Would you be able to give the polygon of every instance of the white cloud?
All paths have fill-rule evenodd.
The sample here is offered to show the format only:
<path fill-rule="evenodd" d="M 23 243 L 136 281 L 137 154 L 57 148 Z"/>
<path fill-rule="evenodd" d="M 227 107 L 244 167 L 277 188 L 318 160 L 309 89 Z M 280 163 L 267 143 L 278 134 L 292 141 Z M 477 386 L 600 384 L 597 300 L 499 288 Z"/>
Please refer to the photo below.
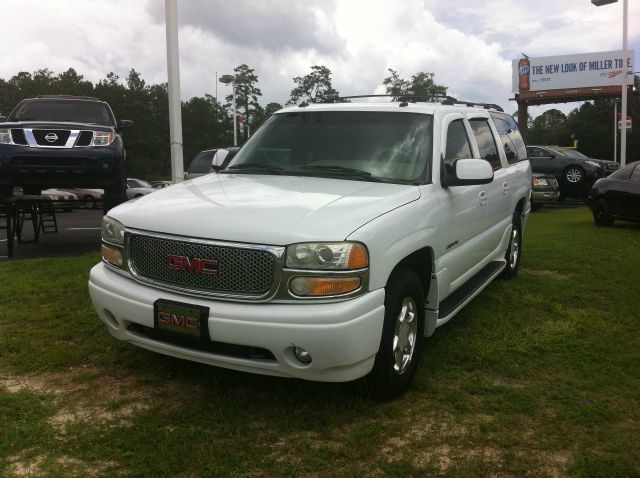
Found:
<path fill-rule="evenodd" d="M 183 0 L 179 3 L 181 83 L 183 98 L 216 92 L 216 76 L 231 72 L 235 66 L 245 63 L 256 70 L 263 94 L 262 102 L 286 102 L 293 85 L 292 77 L 307 74 L 311 65 L 324 64 L 332 70 L 335 87 L 343 94 L 369 94 L 383 92 L 381 84 L 389 68 L 397 69 L 402 76 L 408 77 L 419 71 L 435 72 L 435 81 L 449 87 L 449 94 L 463 98 L 500 104 L 509 112 L 515 110 L 515 102 L 510 102 L 511 60 L 523 51 L 532 56 L 538 56 L 619 49 L 621 41 L 619 4 L 596 8 L 587 0 L 539 0 L 534 3 L 526 0 L 458 0 L 454 2 L 443 0 L 342 0 L 338 1 L 248 0 L 240 2 L 224 2 L 220 0 Z M 57 72 L 73 67 L 91 81 L 97 81 L 111 71 L 125 77 L 131 67 L 139 71 L 148 83 L 166 82 L 164 2 L 157 0 L 140 1 L 108 0 L 4 0 L 3 5 L 3 37 L 7 46 L 0 64 L 0 77 L 7 79 L 20 71 L 48 68 Z M 639 16 L 640 2 L 629 2 L 630 48 L 640 48 Z M 229 89 L 218 83 L 218 97 L 223 98 Z M 532 113 L 537 114 L 548 108 L 532 108 Z M 559 107 L 565 112 L 572 105 Z"/>

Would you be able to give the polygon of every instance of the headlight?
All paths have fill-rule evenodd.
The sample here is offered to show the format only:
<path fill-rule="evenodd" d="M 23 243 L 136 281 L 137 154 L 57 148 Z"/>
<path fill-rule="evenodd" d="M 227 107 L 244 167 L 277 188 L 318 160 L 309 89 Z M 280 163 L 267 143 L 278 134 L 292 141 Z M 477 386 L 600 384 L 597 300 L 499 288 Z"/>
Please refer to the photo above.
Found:
<path fill-rule="evenodd" d="M 124 241 L 124 226 L 119 222 L 108 216 L 104 216 L 102 222 L 101 233 L 102 237 L 102 241 L 112 244 L 123 245 Z"/>
<path fill-rule="evenodd" d="M 534 178 L 533 181 L 533 185 L 536 186 L 547 186 L 549 185 L 548 181 L 544 178 Z"/>
<path fill-rule="evenodd" d="M 600 164 L 594 161 L 586 160 L 585 163 L 597 168 L 599 168 L 601 167 Z"/>
<path fill-rule="evenodd" d="M 111 144 L 115 138 L 115 134 L 110 131 L 93 131 L 93 137 L 92 146 L 107 146 Z"/>
<path fill-rule="evenodd" d="M 365 246 L 359 243 L 351 242 L 340 242 L 338 243 L 304 243 L 294 244 L 287 247 L 285 266 L 292 268 L 303 269 L 338 270 L 360 269 L 368 266 L 368 254 Z"/>
<path fill-rule="evenodd" d="M 10 129 L 8 129 L 2 128 L 4 129 L 0 129 L 0 144 L 11 144 L 13 143 L 11 135 Z"/>

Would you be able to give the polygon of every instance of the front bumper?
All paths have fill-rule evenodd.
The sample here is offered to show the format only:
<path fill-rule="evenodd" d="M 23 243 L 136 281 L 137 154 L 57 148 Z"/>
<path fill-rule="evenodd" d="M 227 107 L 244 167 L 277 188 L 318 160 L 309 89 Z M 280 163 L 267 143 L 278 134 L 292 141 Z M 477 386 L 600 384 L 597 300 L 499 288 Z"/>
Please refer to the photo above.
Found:
<path fill-rule="evenodd" d="M 542 204 L 543 203 L 550 203 L 557 202 L 560 194 L 559 190 L 555 189 L 543 190 L 537 189 L 539 190 L 533 189 L 532 192 L 532 199 L 534 203 Z"/>
<path fill-rule="evenodd" d="M 342 382 L 354 380 L 367 374 L 372 368 L 379 347 L 384 317 L 384 289 L 379 289 L 350 300 L 331 303 L 254 304 L 224 301 L 188 296 L 143 285 L 117 273 L 100 263 L 91 270 L 89 280 L 89 291 L 98 315 L 112 335 L 116 338 L 159 353 L 216 366 L 255 373 L 330 382 Z M 138 326 L 153 328 L 154 302 L 159 298 L 210 307 L 207 324 L 211 340 L 216 342 L 265 349 L 273 354 L 274 359 L 240 357 L 195 349 L 154 339 L 140 332 Z M 297 360 L 293 352 L 293 345 L 302 347 L 311 353 L 312 362 L 306 365 Z"/>
<path fill-rule="evenodd" d="M 118 181 L 123 175 L 124 164 L 122 154 L 122 147 L 120 141 L 114 141 L 113 145 L 102 147 L 48 148 L 32 147 L 20 145 L 0 145 L 0 185 L 12 184 L 20 186 L 37 185 L 46 187 L 102 187 L 110 185 Z"/>

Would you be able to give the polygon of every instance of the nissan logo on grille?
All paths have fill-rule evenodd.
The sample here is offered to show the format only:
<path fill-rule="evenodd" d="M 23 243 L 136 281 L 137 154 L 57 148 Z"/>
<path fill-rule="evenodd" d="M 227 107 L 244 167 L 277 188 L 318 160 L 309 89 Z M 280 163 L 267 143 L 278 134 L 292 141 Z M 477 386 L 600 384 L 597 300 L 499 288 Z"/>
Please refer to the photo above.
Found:
<path fill-rule="evenodd" d="M 54 133 L 49 133 L 45 136 L 45 140 L 51 143 L 52 143 L 58 140 L 58 136 Z"/>
<path fill-rule="evenodd" d="M 210 275 L 218 275 L 218 264 L 216 260 L 211 259 L 191 258 L 183 256 L 173 255 L 168 255 L 165 259 L 166 266 L 170 269 L 186 271 L 192 271 L 192 272 Z"/>

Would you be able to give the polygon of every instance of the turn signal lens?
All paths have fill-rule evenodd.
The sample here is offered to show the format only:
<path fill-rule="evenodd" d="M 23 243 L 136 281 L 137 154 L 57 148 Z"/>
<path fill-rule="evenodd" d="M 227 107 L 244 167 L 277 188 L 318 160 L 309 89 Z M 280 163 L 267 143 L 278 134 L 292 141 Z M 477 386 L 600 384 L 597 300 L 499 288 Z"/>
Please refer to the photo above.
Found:
<path fill-rule="evenodd" d="M 121 250 L 117 248 L 103 244 L 102 245 L 101 250 L 103 259 L 107 262 L 122 269 L 123 263 L 123 259 Z"/>
<path fill-rule="evenodd" d="M 359 288 L 361 284 L 361 279 L 357 277 L 325 278 L 315 277 L 296 277 L 290 281 L 290 289 L 293 294 L 297 296 L 307 296 L 311 297 L 340 295 L 352 292 Z"/>
<path fill-rule="evenodd" d="M 353 244 L 349 251 L 348 260 L 348 265 L 349 269 L 356 269 L 363 268 L 368 266 L 368 259 L 367 252 L 366 248 L 362 245 L 358 244 Z"/>

